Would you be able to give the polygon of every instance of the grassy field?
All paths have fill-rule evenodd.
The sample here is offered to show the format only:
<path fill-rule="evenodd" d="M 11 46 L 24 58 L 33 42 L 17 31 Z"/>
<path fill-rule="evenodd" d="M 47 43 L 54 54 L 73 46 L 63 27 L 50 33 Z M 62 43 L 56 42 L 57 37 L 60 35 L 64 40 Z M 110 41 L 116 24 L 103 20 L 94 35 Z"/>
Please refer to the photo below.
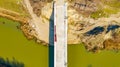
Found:
<path fill-rule="evenodd" d="M 95 12 L 91 14 L 91 17 L 94 18 L 107 17 L 108 17 L 112 14 L 116 14 L 116 13 L 120 12 L 120 8 L 119 10 L 120 6 L 120 1 L 116 0 L 112 0 L 108 1 L 104 0 L 101 0 L 101 3 L 104 5 L 101 7 Z"/>
<path fill-rule="evenodd" d="M 22 0 L 0 0 L 0 8 L 2 8 L 10 10 L 17 12 L 21 14 L 21 16 L 29 16 L 29 15 L 26 10 L 25 11 L 21 3 Z"/>
<path fill-rule="evenodd" d="M 22 12 L 21 7 L 21 5 L 17 3 L 21 1 L 22 0 L 0 0 L 0 7 L 11 10 L 18 12 Z"/>

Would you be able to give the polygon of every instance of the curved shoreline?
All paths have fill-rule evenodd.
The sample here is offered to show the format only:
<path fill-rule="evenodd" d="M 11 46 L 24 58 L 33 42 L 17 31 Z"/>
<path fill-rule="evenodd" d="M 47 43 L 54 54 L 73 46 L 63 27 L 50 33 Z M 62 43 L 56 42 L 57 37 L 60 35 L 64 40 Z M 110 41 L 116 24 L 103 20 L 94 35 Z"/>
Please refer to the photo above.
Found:
<path fill-rule="evenodd" d="M 19 13 L 12 11 L 6 9 L 0 8 L 0 16 L 6 18 L 10 19 L 14 21 L 16 21 L 22 23 L 27 23 L 28 19 L 27 17 L 21 17 Z"/>
<path fill-rule="evenodd" d="M 25 36 L 28 40 L 34 40 L 38 43 L 42 43 L 43 45 L 47 45 L 49 44 L 45 42 L 36 38 L 38 37 L 33 34 L 35 34 L 34 28 L 31 27 L 29 23 L 29 21 L 30 19 L 26 17 L 21 17 L 19 13 L 12 11 L 6 9 L 0 8 L 0 17 L 6 18 L 11 20 L 19 22 L 21 24 L 20 27 L 21 30 Z M 32 32 L 32 33 L 30 32 L 31 30 Z M 34 33 L 33 33 L 33 32 L 34 32 Z"/>
<path fill-rule="evenodd" d="M 35 35 L 33 32 L 33 34 L 38 40 L 43 41 L 46 43 L 49 43 L 49 23 L 43 23 L 41 16 L 39 18 L 33 11 L 33 6 L 32 8 L 31 4 L 29 0 L 22 0 L 24 1 L 24 5 L 25 5 L 27 10 L 31 17 L 30 22 L 29 20 L 29 25 L 34 29 Z"/>

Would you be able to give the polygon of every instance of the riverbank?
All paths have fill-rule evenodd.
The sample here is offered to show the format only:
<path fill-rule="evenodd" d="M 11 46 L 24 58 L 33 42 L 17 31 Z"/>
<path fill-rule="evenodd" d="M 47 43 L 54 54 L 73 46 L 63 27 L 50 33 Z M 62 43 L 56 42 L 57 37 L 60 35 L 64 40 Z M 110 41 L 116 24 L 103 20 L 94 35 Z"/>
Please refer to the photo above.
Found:
<path fill-rule="evenodd" d="M 35 29 L 36 25 L 35 27 L 33 21 L 30 16 L 22 16 L 20 13 L 13 11 L 2 8 L 0 8 L 0 17 L 2 17 L 15 21 L 19 22 L 21 24 L 20 28 L 22 32 L 23 30 L 24 35 L 28 38 L 26 39 L 32 40 L 33 39 L 38 43 L 43 43 L 44 45 L 48 45 L 48 39 L 45 38 L 48 38 L 48 35 L 46 36 L 47 35 L 42 34 L 43 32 L 41 31 L 42 32 L 41 35 L 39 36 L 37 32 L 39 31 Z M 42 25 L 38 23 L 36 24 L 40 26 L 37 26 L 42 28 L 40 29 L 44 29 L 44 31 L 48 31 L 47 32 L 45 32 L 44 33 L 47 34 L 45 33 L 50 34 L 48 33 L 49 31 L 47 29 L 47 28 L 50 29 L 48 28 L 49 26 L 48 27 L 49 22 L 48 24 L 47 22 L 47 26 L 46 25 Z M 43 36 L 45 36 L 47 37 L 40 38 Z M 28 12 L 26 10 L 28 9 L 24 10 L 24 11 Z M 25 4 L 24 7 L 25 9 Z M 36 21 L 38 22 L 37 19 Z M 46 29 L 45 26 L 46 27 L 47 27 Z"/>
<path fill-rule="evenodd" d="M 86 14 L 90 16 L 85 16 L 85 14 L 80 11 L 86 12 L 84 11 L 91 11 L 91 9 L 89 10 L 87 9 L 91 7 L 88 7 L 88 4 L 87 2 L 86 4 L 84 0 L 79 1 L 81 2 L 77 1 L 79 2 L 76 1 L 72 3 L 68 3 L 68 44 L 76 44 L 83 43 L 87 51 L 95 52 L 99 52 L 99 51 L 107 49 L 108 50 L 120 50 L 120 44 L 119 46 L 120 42 L 119 39 L 120 27 L 119 29 L 120 23 L 120 11 L 118 11 L 114 13 L 114 11 L 108 11 L 111 12 L 107 17 L 102 15 L 102 16 L 99 15 L 103 14 L 101 12 L 105 10 L 103 10 L 100 12 L 99 11 L 96 18 L 91 17 L 91 14 Z M 94 2 L 95 0 L 90 1 L 92 2 L 88 1 L 89 3 L 89 4 L 93 4 L 102 3 L 102 6 L 105 5 L 102 1 L 100 2 Z M 110 10 L 112 8 L 113 9 L 118 8 L 114 6 L 111 6 L 111 8 L 105 7 L 107 8 L 106 9 Z M 111 1 L 110 0 L 110 4 L 108 6 L 110 7 Z M 96 11 L 94 12 L 90 12 L 92 13 L 96 13 Z M 77 6 L 75 6 L 76 4 L 77 2 Z M 98 7 L 97 5 L 94 7 Z M 119 0 L 118 5 L 120 2 Z M 79 11 L 75 10 L 78 9 Z M 109 12 L 104 12 L 107 13 Z M 104 8 L 103 6 L 102 8 Z M 85 5 L 87 6 L 84 6 Z"/>
<path fill-rule="evenodd" d="M 38 44 L 34 41 L 32 40 L 28 40 L 24 35 L 23 37 L 23 32 L 19 29 L 16 28 L 20 26 L 19 22 L 17 22 L 4 18 L 0 18 L 0 32 L 1 30 L 0 37 L 1 37 L 0 40 L 1 41 L 0 44 L 0 57 L 7 58 L 10 60 L 13 60 L 13 57 L 19 61 L 24 63 L 24 67 L 48 67 L 48 58 L 49 60 L 48 55 L 49 57 L 48 53 L 49 55 L 48 50 L 49 48 L 48 47 L 43 45 L 44 44 Z M 1 22 L 3 22 L 6 24 L 1 24 Z"/>
<path fill-rule="evenodd" d="M 28 19 L 27 17 L 23 17 L 19 14 L 21 13 L 19 13 L 9 10 L 2 8 L 0 8 L 0 16 L 6 18 L 10 19 L 14 21 L 17 21 L 23 24 L 26 23 L 27 23 Z"/>
<path fill-rule="evenodd" d="M 114 36 L 111 35 L 116 32 L 119 31 L 120 22 L 120 15 L 119 11 L 118 11 L 114 13 L 114 11 L 110 11 L 111 13 L 110 15 L 106 17 L 107 16 L 102 16 L 94 18 L 89 14 L 88 15 L 90 16 L 86 16 L 81 12 L 83 10 L 88 12 L 92 10 L 94 14 L 96 11 L 98 9 L 96 4 L 98 3 L 102 3 L 101 7 L 102 6 L 105 5 L 104 2 L 88 1 L 89 3 L 85 3 L 84 0 L 79 3 L 78 3 L 79 1 L 72 2 L 68 2 L 68 21 L 68 44 L 75 44 L 84 43 L 86 47 L 87 50 L 90 51 L 94 49 L 101 49 L 99 50 L 106 49 L 104 48 L 105 44 L 106 44 L 106 48 L 109 46 L 104 42 L 108 42 L 110 40 L 106 41 L 106 40 L 111 38 L 108 37 L 113 37 L 113 38 L 110 39 L 114 39 Z M 50 22 L 54 22 L 54 17 L 52 16 L 53 8 L 53 2 L 50 0 L 50 2 L 46 2 L 40 1 L 38 0 L 36 4 L 36 1 L 28 0 L 23 0 L 23 4 L 24 8 L 27 12 L 29 15 L 29 17 L 24 17 L 20 15 L 21 14 L 12 11 L 6 10 L 5 9 L 0 11 L 1 16 L 4 17 L 11 19 L 15 21 L 21 22 L 21 27 L 20 27 L 26 37 L 31 40 L 32 39 L 36 40 L 37 43 L 45 43 L 43 44 L 48 45 L 49 43 L 49 28 Z M 109 27 L 112 26 L 114 27 L 115 25 L 119 27 L 114 29 L 111 29 L 112 33 L 109 33 L 110 31 L 107 33 L 106 33 Z M 101 29 L 102 27 L 102 30 L 95 32 L 93 31 L 100 28 Z M 94 5 L 97 9 L 95 11 L 93 11 L 93 9 Z M 80 9 L 81 10 L 79 13 L 76 9 Z M 91 33 L 92 31 L 92 34 L 96 34 L 95 35 L 91 35 L 87 33 Z M 111 6 L 114 9 L 118 7 Z M 90 5 L 88 7 L 88 4 L 91 4 L 92 5 L 90 8 Z M 98 16 L 102 14 L 101 13 L 100 11 L 99 14 Z M 110 49 L 114 48 L 116 47 L 110 47 Z M 81 7 L 79 8 L 76 6 L 80 6 Z M 82 7 L 86 8 L 85 9 L 82 9 Z M 110 4 L 108 6 L 113 3 L 110 2 Z M 82 5 L 86 5 L 86 7 L 85 6 L 81 6 Z M 118 43 L 117 46 L 119 46 Z M 115 5 L 114 3 L 113 5 Z M 105 8 L 104 6 L 103 8 Z M 108 8 L 107 6 L 106 8 Z M 105 13 L 107 13 L 106 11 Z M 92 42 L 92 46 L 91 44 Z M 110 43 L 109 45 L 111 45 Z M 42 7 L 39 7 L 40 6 Z M 74 7 L 76 8 L 73 8 Z"/>

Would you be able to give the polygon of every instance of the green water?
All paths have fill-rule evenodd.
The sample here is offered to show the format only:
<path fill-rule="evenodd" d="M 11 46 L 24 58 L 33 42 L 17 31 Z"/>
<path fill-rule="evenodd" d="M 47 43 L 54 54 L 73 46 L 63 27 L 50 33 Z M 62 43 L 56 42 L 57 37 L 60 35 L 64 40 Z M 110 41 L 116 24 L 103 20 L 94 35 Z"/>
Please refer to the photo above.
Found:
<path fill-rule="evenodd" d="M 13 57 L 17 60 L 23 62 L 25 65 L 25 67 L 48 67 L 48 47 L 46 46 L 44 46 L 37 44 L 33 41 L 28 41 L 24 36 L 20 30 L 15 27 L 19 25 L 17 22 L 14 22 L 10 20 L 4 18 L 0 18 L 0 56 L 4 58 L 7 58 L 12 59 Z M 84 47 L 83 45 L 69 45 L 68 48 L 68 67 L 120 67 L 120 52 L 117 53 L 113 51 L 107 51 L 105 50 L 99 53 L 94 54 L 94 53 L 87 52 Z M 5 22 L 5 24 L 1 23 L 4 22 Z"/>
<path fill-rule="evenodd" d="M 4 58 L 9 58 L 11 61 L 13 57 L 17 60 L 24 63 L 25 65 L 25 67 L 48 67 L 48 48 L 47 46 L 43 46 L 39 44 L 37 44 L 33 41 L 28 41 L 21 31 L 15 27 L 19 25 L 19 23 L 15 22 L 12 21 L 4 18 L 0 18 L 0 56 Z M 5 22 L 5 24 L 1 23 L 4 22 Z"/>
<path fill-rule="evenodd" d="M 120 67 L 120 52 L 116 53 L 115 51 L 107 51 L 105 50 L 99 53 L 91 53 L 86 51 L 83 45 L 70 45 L 72 46 L 68 46 L 68 60 L 69 64 L 68 62 L 68 67 Z"/>

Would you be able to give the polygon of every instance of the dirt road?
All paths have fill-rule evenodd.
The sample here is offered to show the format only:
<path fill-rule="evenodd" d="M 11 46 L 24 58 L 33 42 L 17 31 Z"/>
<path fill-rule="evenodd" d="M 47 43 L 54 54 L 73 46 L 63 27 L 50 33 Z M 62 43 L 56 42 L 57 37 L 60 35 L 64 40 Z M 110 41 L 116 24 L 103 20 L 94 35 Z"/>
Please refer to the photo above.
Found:
<path fill-rule="evenodd" d="M 28 11 L 30 14 L 32 18 L 31 22 L 29 23 L 32 24 L 32 25 L 35 30 L 37 34 L 37 38 L 40 40 L 47 42 L 46 43 L 50 42 L 48 41 L 49 35 L 49 23 L 43 23 L 40 17 L 38 17 L 35 13 L 34 15 L 33 9 L 31 5 L 29 0 L 24 0 L 24 2 Z"/>

